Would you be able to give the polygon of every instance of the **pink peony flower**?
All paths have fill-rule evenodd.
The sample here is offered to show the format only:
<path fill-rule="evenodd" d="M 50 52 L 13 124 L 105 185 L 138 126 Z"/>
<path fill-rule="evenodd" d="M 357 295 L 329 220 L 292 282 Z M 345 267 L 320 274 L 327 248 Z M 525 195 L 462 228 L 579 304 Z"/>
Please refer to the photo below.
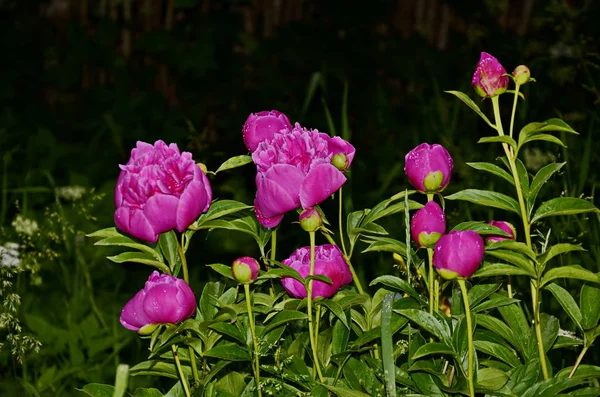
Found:
<path fill-rule="evenodd" d="M 483 259 L 484 253 L 484 242 L 480 235 L 470 229 L 466 231 L 453 231 L 441 237 L 438 241 L 435 246 L 433 258 L 433 264 L 437 269 L 439 274 L 446 279 L 453 279 L 457 277 L 468 278 L 478 269 Z"/>
<path fill-rule="evenodd" d="M 432 193 L 442 191 L 449 183 L 453 166 L 453 159 L 445 148 L 438 144 L 431 145 L 426 143 L 422 143 L 409 152 L 405 157 L 405 165 L 404 169 L 410 183 L 418 190 L 422 192 Z"/>
<path fill-rule="evenodd" d="M 317 280 L 313 281 L 312 298 L 323 297 L 327 298 L 333 296 L 342 286 L 352 282 L 352 276 L 348 265 L 338 247 L 334 245 L 327 244 L 315 247 L 315 257 L 314 274 L 327 276 L 331 279 L 332 285 Z M 282 263 L 295 269 L 305 279 L 310 273 L 310 246 L 297 249 L 289 258 L 282 261 Z M 296 298 L 303 298 L 307 297 L 307 292 L 304 286 L 298 281 L 292 278 L 282 278 L 281 281 L 284 288 L 290 295 Z"/>
<path fill-rule="evenodd" d="M 120 321 L 124 328 L 144 334 L 150 334 L 158 324 L 173 323 L 181 322 L 194 314 L 196 306 L 195 296 L 187 283 L 181 279 L 154 271 L 149 277 L 143 289 L 138 292 L 125 306 L 121 312 Z"/>
<path fill-rule="evenodd" d="M 345 183 L 346 179 L 342 172 L 332 164 L 332 158 L 339 153 L 344 154 L 348 165 L 352 162 L 355 150 L 352 145 L 338 137 L 331 138 L 327 135 L 316 130 L 308 130 L 296 123 L 295 127 L 290 131 L 275 133 L 272 140 L 263 140 L 252 154 L 253 160 L 257 167 L 256 183 L 257 187 L 257 192 L 254 204 L 258 220 L 266 227 L 274 227 L 279 224 L 284 214 L 289 211 L 301 207 L 305 209 L 317 205 L 336 191 Z"/>
<path fill-rule="evenodd" d="M 420 247 L 433 248 L 439 239 L 446 231 L 446 222 L 445 215 L 441 207 L 435 201 L 430 201 L 425 204 L 425 206 L 417 211 L 412 218 L 411 223 L 411 235 L 414 242 Z"/>
<path fill-rule="evenodd" d="M 253 113 L 249 115 L 243 127 L 243 137 L 246 147 L 252 152 L 254 152 L 260 143 L 265 140 L 269 140 L 273 138 L 274 134 L 283 130 L 291 130 L 292 128 L 290 121 L 286 115 L 276 110 L 272 110 L 270 111 L 262 111 L 257 113 Z"/>
<path fill-rule="evenodd" d="M 493 220 L 488 223 L 491 225 L 499 228 L 505 232 L 509 234 L 509 237 L 498 235 L 488 235 L 486 238 L 486 242 L 490 243 L 491 242 L 502 241 L 500 240 L 510 239 L 514 240 L 516 235 L 515 229 L 513 225 L 507 222 L 503 221 L 495 221 Z"/>
<path fill-rule="evenodd" d="M 206 176 L 193 160 L 190 152 L 180 152 L 176 144 L 166 145 L 161 139 L 153 145 L 138 141 L 136 147 L 131 152 L 131 156 L 126 165 L 120 165 L 121 170 L 115 190 L 115 198 L 116 210 L 114 219 L 117 227 L 123 231 L 139 239 L 151 242 L 156 242 L 160 233 L 175 229 L 182 232 L 197 219 L 200 214 L 207 211 L 211 203 L 212 193 L 210 184 Z"/>
<path fill-rule="evenodd" d="M 508 86 L 509 82 L 508 76 L 505 77 L 506 71 L 496 58 L 486 52 L 482 52 L 472 79 L 472 85 L 477 93 L 482 97 L 491 97 L 499 95 L 505 92 Z"/>

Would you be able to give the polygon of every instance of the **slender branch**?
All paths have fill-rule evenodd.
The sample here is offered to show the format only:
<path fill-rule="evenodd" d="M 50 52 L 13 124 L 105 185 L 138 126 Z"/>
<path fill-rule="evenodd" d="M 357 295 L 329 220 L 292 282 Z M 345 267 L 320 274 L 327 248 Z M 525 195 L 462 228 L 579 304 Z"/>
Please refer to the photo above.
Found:
<path fill-rule="evenodd" d="M 307 305 L 308 317 L 309 335 L 313 356 L 313 360 L 320 383 L 324 381 L 318 360 L 316 334 L 313 326 L 312 307 L 312 295 L 313 279 L 310 279 L 308 283 L 307 294 Z M 312 276 L 314 275 L 315 260 L 315 232 L 309 232 L 310 238 L 310 270 L 309 275 Z M 313 377 L 314 379 L 314 372 Z"/>
<path fill-rule="evenodd" d="M 190 389 L 182 367 L 181 364 L 177 350 L 177 346 L 174 344 L 172 345 L 171 346 L 173 355 L 180 380 L 183 387 L 184 391 L 186 397 L 191 397 Z"/>
<path fill-rule="evenodd" d="M 582 350 L 577 359 L 572 369 L 569 374 L 568 379 L 572 378 L 572 377 L 579 366 L 583 358 L 589 347 L 589 346 L 586 345 Z"/>
<path fill-rule="evenodd" d="M 338 196 L 339 194 L 339 208 L 338 213 L 339 231 L 339 235 L 341 243 L 342 251 L 347 258 L 348 255 L 345 246 L 345 240 L 343 232 L 343 211 L 342 213 L 343 205 L 343 195 L 342 186 L 341 188 L 340 186 Z"/>
<path fill-rule="evenodd" d="M 464 279 L 460 278 L 458 281 L 462 294 L 463 302 L 464 302 L 465 316 L 467 324 L 468 352 L 468 374 L 467 378 L 469 389 L 469 396 L 474 397 L 475 396 L 473 375 L 474 371 L 474 360 L 473 337 L 473 327 L 472 323 L 470 307 L 468 297 L 468 292 L 465 281 Z"/>
<path fill-rule="evenodd" d="M 250 296 L 249 284 L 244 284 L 244 289 L 245 293 L 246 303 L 248 314 L 248 319 L 250 326 L 251 334 L 253 342 L 253 353 L 254 363 L 253 367 L 255 378 L 258 395 L 260 397 L 262 397 L 262 393 L 260 385 L 260 375 L 259 352 L 258 341 L 256 335 L 255 325 Z"/>
<path fill-rule="evenodd" d="M 358 291 L 361 295 L 365 294 L 364 290 L 357 275 L 351 262 L 349 257 L 344 254 L 344 258 L 349 267 L 350 271 L 352 275 L 353 281 Z M 337 244 L 330 234 L 325 231 L 322 231 L 322 233 L 326 238 L 329 242 L 330 244 L 338 246 L 337 245 Z"/>

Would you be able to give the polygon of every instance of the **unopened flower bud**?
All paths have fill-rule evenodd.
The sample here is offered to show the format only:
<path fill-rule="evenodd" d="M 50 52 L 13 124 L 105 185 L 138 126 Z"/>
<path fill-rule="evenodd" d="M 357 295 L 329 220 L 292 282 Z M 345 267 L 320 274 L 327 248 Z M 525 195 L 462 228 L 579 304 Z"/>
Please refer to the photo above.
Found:
<path fill-rule="evenodd" d="M 468 278 L 480 267 L 484 254 L 484 245 L 482 237 L 474 231 L 470 230 L 464 231 L 453 231 L 441 237 L 436 244 L 433 257 L 433 264 L 436 268 L 439 274 L 445 279 L 450 280 L 459 277 L 464 278 Z"/>
<path fill-rule="evenodd" d="M 495 242 L 507 239 L 511 239 L 514 240 L 516 235 L 516 231 L 513 225 L 507 222 L 503 221 L 495 221 L 493 220 L 488 223 L 506 232 L 510 236 L 494 235 L 489 235 L 485 238 L 487 243 Z"/>
<path fill-rule="evenodd" d="M 445 148 L 438 144 L 431 145 L 426 143 L 422 143 L 408 153 L 405 157 L 405 172 L 411 184 L 418 190 L 422 192 L 433 193 L 441 191 L 446 187 L 450 180 L 451 173 L 453 166 L 453 159 Z"/>
<path fill-rule="evenodd" d="M 411 221 L 411 235 L 414 242 L 420 247 L 433 248 L 441 236 L 445 233 L 446 227 L 446 222 L 444 213 L 441 207 L 434 201 L 428 201 L 425 206 L 416 212 Z"/>
<path fill-rule="evenodd" d="M 339 170 L 343 172 L 344 171 L 348 168 L 349 164 L 348 157 L 343 153 L 339 153 L 335 155 L 334 155 L 332 159 L 332 164 Z"/>
<path fill-rule="evenodd" d="M 497 59 L 488 53 L 482 52 L 472 79 L 472 85 L 478 95 L 485 98 L 499 95 L 505 92 L 508 86 L 509 80 L 506 74 L 507 72 Z"/>
<path fill-rule="evenodd" d="M 234 278 L 238 283 L 243 284 L 249 284 L 253 282 L 258 276 L 259 270 L 259 264 L 257 260 L 251 257 L 246 256 L 238 258 L 234 261 L 231 267 L 232 274 Z"/>
<path fill-rule="evenodd" d="M 301 213 L 299 217 L 299 222 L 303 230 L 310 232 L 314 232 L 320 228 L 323 224 L 321 216 L 317 210 L 313 208 L 307 208 L 309 209 L 304 209 Z"/>
<path fill-rule="evenodd" d="M 532 80 L 530 71 L 528 67 L 524 65 L 520 65 L 516 67 L 512 73 L 513 78 L 514 76 L 515 83 L 519 85 L 523 85 Z"/>

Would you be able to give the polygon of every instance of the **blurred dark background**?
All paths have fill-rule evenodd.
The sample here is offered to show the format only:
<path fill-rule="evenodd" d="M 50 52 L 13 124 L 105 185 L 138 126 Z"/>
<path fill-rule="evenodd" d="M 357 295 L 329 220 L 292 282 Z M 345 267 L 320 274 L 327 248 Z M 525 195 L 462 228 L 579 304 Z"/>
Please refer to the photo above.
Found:
<path fill-rule="evenodd" d="M 404 154 L 421 142 L 444 143 L 456 161 L 449 193 L 471 186 L 510 193 L 510 186 L 466 166 L 467 161 L 494 161 L 501 153 L 496 145 L 476 145 L 477 139 L 494 131 L 445 90 L 462 90 L 476 100 L 469 83 L 481 50 L 495 55 L 510 73 L 518 64 L 527 64 L 538 82 L 524 87 L 525 100 L 517 113 L 517 129 L 528 122 L 561 116 L 581 134 L 562 137 L 569 148 L 540 144 L 520 155 L 531 174 L 548 162 L 569 160 L 568 169 L 550 181 L 541 198 L 563 196 L 592 197 L 598 183 L 599 125 L 600 3 L 596 1 L 536 0 L 421 0 L 374 1 L 260 0 L 0 0 L 0 155 L 2 159 L 2 203 L 0 217 L 4 241 L 16 233 L 10 227 L 17 214 L 39 222 L 42 239 L 29 245 L 32 253 L 52 246 L 56 256 L 39 254 L 32 279 L 21 276 L 16 284 L 24 297 L 20 310 L 24 327 L 44 343 L 41 354 L 32 356 L 21 369 L 5 350 L 0 365 L 7 391 L 17 382 L 23 393 L 58 396 L 91 381 L 111 382 L 116 362 L 134 363 L 145 354 L 143 344 L 120 328 L 117 315 L 125 301 L 142 286 L 149 269 L 141 265 L 116 265 L 105 260 L 110 251 L 95 246 L 82 235 L 112 225 L 113 207 L 112 194 L 119 169 L 137 140 L 175 142 L 213 170 L 229 157 L 246 153 L 240 130 L 249 112 L 278 109 L 305 126 L 331 132 L 330 116 L 337 133 L 349 138 L 358 150 L 351 172 L 346 210 L 366 208 L 408 187 L 403 172 Z M 258 255 L 251 239 L 232 232 L 197 233 L 191 254 L 192 279 L 198 286 L 212 276 L 202 265 L 217 262 L 227 263 L 241 255 Z M 538 231 L 552 241 L 583 242 L 589 251 L 566 259 L 598 272 L 598 218 L 550 218 Z M 214 197 L 253 202 L 255 169 L 250 165 L 212 178 Z M 453 202 L 447 203 L 450 226 L 465 220 L 514 219 L 492 209 Z M 390 254 L 358 255 L 356 265 L 365 280 L 394 270 Z M 288 223 L 282 235 L 278 260 L 307 240 Z M 404 218 L 398 215 L 383 222 L 393 237 L 404 240 Z M 86 193 L 76 201 L 56 194 L 63 187 L 82 187 Z M 508 118 L 513 97 L 502 100 Z M 546 311 L 560 308 L 550 301 L 544 303 Z M 572 283 L 572 292 L 577 297 L 579 284 Z M 560 326 L 572 328 L 565 316 Z M 335 215 L 334 203 L 324 207 Z M 488 101 L 480 104 L 489 113 Z"/>

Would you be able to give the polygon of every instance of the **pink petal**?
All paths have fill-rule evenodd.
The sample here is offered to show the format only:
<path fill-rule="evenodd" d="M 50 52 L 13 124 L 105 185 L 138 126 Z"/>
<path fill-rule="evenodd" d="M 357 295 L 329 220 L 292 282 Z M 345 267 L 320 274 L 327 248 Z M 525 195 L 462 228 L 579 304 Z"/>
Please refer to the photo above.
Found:
<path fill-rule="evenodd" d="M 144 213 L 149 222 L 157 234 L 171 230 L 176 227 L 176 219 L 179 203 L 180 200 L 175 196 L 162 194 L 156 194 L 149 198 L 144 209 Z"/>
<path fill-rule="evenodd" d="M 179 232 L 185 231 L 188 227 L 191 224 L 198 218 L 203 208 L 205 208 L 210 202 L 203 184 L 200 182 L 192 182 L 187 187 L 179 199 L 179 206 L 177 210 L 176 225 Z"/>
<path fill-rule="evenodd" d="M 130 209 L 126 207 L 119 207 L 115 213 L 115 223 L 118 228 L 138 239 L 155 243 L 158 239 L 158 235 L 154 230 L 141 209 Z"/>
<path fill-rule="evenodd" d="M 300 187 L 304 178 L 302 171 L 292 165 L 284 164 L 276 164 L 269 169 L 264 173 L 258 174 L 256 178 L 257 184 L 257 189 L 256 202 L 260 212 L 263 216 L 269 218 L 281 215 L 300 206 L 299 193 Z"/>
<path fill-rule="evenodd" d="M 144 326 L 151 323 L 150 318 L 146 314 L 143 308 L 143 304 L 146 293 L 145 290 L 140 290 L 133 298 L 129 300 L 122 310 L 120 318 L 120 322 L 124 327 L 133 331 L 137 331 Z"/>
<path fill-rule="evenodd" d="M 311 169 L 311 170 L 306 177 L 300 189 L 300 201 L 303 208 L 310 208 L 322 202 L 335 192 L 345 183 L 346 179 L 344 175 L 336 168 L 330 164 L 320 164 Z"/>

